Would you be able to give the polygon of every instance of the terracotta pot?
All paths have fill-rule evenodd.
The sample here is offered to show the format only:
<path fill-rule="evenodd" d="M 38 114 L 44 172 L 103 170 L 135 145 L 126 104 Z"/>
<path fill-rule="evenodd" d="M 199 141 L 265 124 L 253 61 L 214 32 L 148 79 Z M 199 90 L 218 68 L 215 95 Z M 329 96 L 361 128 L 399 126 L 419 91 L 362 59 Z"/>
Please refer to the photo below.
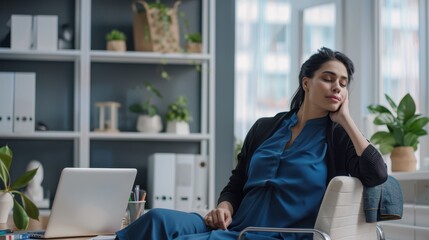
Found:
<path fill-rule="evenodd" d="M 392 166 L 392 171 L 394 172 L 398 171 L 403 172 L 411 172 L 416 171 L 416 159 L 413 147 L 395 147 L 391 153 L 391 157 L 390 155 Z"/>
<path fill-rule="evenodd" d="M 187 52 L 190 53 L 201 53 L 202 51 L 202 45 L 203 44 L 199 43 L 188 42 L 187 45 Z"/>
<path fill-rule="evenodd" d="M 9 214 L 12 209 L 13 205 L 13 199 L 10 193 L 1 192 L 0 195 L 0 223 L 5 224 L 3 223 L 7 223 L 8 218 Z"/>
<path fill-rule="evenodd" d="M 113 41 L 108 41 L 107 44 L 107 50 L 112 51 L 118 51 L 122 52 L 126 51 L 126 45 L 125 41 L 119 40 L 115 40 Z"/>

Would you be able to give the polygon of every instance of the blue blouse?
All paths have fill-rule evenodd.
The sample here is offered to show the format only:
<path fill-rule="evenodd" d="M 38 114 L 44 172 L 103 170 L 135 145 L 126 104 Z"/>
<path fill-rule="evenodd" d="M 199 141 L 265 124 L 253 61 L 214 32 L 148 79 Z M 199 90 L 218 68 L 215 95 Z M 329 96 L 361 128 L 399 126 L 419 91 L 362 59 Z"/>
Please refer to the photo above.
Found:
<path fill-rule="evenodd" d="M 242 201 L 233 218 L 230 230 L 239 231 L 249 226 L 313 228 L 325 190 L 327 175 L 327 170 L 324 158 L 327 149 L 326 136 L 326 127 L 328 116 L 307 121 L 301 132 L 291 146 L 284 148 L 291 138 L 291 128 L 296 125 L 298 119 L 295 113 L 290 119 L 284 120 L 281 127 L 255 151 L 249 166 L 249 176 L 244 188 L 248 192 Z"/>

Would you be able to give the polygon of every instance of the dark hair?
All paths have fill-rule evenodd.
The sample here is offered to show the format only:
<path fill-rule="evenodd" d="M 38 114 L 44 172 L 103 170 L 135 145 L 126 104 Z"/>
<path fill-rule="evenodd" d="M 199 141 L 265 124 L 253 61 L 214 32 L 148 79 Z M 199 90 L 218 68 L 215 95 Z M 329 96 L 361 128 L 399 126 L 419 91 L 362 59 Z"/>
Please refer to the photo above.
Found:
<path fill-rule="evenodd" d="M 305 92 L 302 86 L 302 81 L 305 77 L 312 78 L 317 70 L 325 63 L 329 61 L 335 60 L 339 61 L 344 64 L 347 70 L 348 74 L 349 83 L 353 80 L 354 67 L 353 62 L 344 54 L 340 52 L 331 50 L 330 48 L 322 47 L 318 52 L 312 55 L 307 61 L 302 64 L 301 69 L 299 75 L 299 86 L 294 95 L 292 99 L 290 109 L 299 109 L 302 104 L 304 100 Z"/>

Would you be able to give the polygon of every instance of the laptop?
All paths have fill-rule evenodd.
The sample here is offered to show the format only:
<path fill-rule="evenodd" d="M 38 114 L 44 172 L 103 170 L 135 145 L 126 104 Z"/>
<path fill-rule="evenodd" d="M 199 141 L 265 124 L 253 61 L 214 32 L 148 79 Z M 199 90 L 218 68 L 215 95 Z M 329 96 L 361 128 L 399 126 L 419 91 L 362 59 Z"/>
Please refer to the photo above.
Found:
<path fill-rule="evenodd" d="M 90 236 L 112 234 L 121 229 L 122 219 L 125 213 L 131 190 L 137 173 L 137 169 L 127 168 L 64 168 L 61 174 L 59 182 L 48 223 L 45 231 L 30 232 L 30 238 L 48 238 L 69 237 Z"/>

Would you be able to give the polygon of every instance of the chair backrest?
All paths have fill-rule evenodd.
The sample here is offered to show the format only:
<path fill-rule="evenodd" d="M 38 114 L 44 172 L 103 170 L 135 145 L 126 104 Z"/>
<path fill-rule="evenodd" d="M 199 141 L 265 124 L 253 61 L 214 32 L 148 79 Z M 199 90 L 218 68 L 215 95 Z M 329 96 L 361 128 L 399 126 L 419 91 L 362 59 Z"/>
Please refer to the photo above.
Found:
<path fill-rule="evenodd" d="M 331 237 L 331 240 L 373 240 L 377 239 L 376 227 L 376 223 L 366 223 L 363 208 L 363 202 L 362 198 L 363 192 L 363 186 L 359 179 L 353 177 L 339 176 L 332 179 L 328 185 L 315 223 L 315 229 L 325 232 Z M 316 235 L 314 239 L 319 239 Z"/>

